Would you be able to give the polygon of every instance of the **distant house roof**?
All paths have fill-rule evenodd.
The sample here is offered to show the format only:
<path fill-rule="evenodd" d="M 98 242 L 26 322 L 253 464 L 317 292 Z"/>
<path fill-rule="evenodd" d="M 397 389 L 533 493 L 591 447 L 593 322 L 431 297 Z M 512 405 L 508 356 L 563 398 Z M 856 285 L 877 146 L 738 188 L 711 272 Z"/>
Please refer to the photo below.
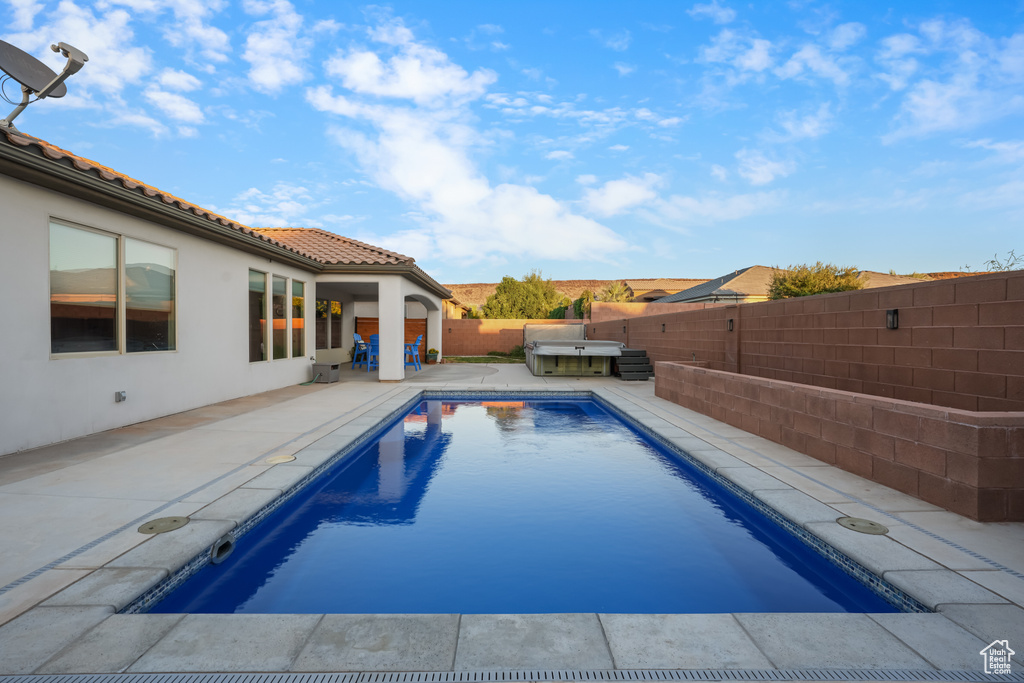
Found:
<path fill-rule="evenodd" d="M 651 279 L 628 279 L 623 281 L 636 295 L 646 291 L 658 290 L 662 290 L 670 292 L 680 291 L 708 281 L 706 278 L 653 278 Z"/>
<path fill-rule="evenodd" d="M 762 266 L 751 266 L 714 279 L 657 300 L 658 303 L 668 303 L 724 300 L 735 301 L 752 297 L 766 298 L 773 269 Z"/>
<path fill-rule="evenodd" d="M 263 256 L 270 256 L 313 272 L 322 272 L 379 267 L 401 271 L 443 298 L 451 297 L 451 293 L 417 266 L 413 258 L 317 229 L 293 228 L 255 229 L 189 202 L 96 162 L 74 154 L 43 140 L 3 130 L 0 134 L 0 173 L 95 203 L 175 229 Z"/>
<path fill-rule="evenodd" d="M 658 303 L 670 303 L 712 301 L 737 301 L 757 299 L 762 300 L 767 298 L 774 268 L 759 266 L 751 266 L 657 300 Z M 923 279 L 871 271 L 860 271 L 858 277 L 862 282 L 865 289 L 920 283 Z"/>

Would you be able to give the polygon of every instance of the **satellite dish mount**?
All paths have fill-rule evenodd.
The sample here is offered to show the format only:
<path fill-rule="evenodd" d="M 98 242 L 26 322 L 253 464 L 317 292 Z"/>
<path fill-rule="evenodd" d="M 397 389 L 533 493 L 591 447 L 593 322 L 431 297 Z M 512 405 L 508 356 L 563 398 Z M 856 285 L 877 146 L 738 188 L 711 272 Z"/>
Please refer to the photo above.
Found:
<path fill-rule="evenodd" d="M 20 85 L 22 93 L 22 100 L 8 116 L 0 121 L 0 131 L 21 132 L 12 124 L 15 119 L 32 102 L 49 97 L 62 97 L 68 92 L 64 82 L 68 77 L 78 72 L 89 59 L 85 53 L 63 42 L 51 46 L 52 51 L 60 53 L 69 60 L 59 75 L 33 56 L 10 44 L 0 41 L 0 70 L 6 73 L 6 78 L 16 81 Z M 16 103 L 3 95 L 10 103 Z"/>

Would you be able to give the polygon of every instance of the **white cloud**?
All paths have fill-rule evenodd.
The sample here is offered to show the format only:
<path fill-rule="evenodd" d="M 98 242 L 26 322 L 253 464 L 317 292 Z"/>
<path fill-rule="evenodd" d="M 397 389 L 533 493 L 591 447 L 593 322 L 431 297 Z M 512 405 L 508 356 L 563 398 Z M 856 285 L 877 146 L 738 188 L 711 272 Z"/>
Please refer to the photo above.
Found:
<path fill-rule="evenodd" d="M 398 22 L 391 22 L 388 28 L 376 27 L 370 33 L 380 42 L 397 47 L 399 51 L 384 62 L 375 52 L 363 49 L 340 51 L 324 65 L 329 75 L 341 78 L 342 85 L 358 94 L 408 99 L 420 105 L 443 106 L 450 101 L 460 102 L 479 98 L 485 93 L 488 86 L 497 80 L 497 76 L 492 70 L 480 69 L 470 75 L 461 67 L 450 62 L 447 55 L 436 49 L 414 42 L 412 33 Z"/>
<path fill-rule="evenodd" d="M 724 29 L 711 40 L 711 45 L 701 47 L 698 52 L 698 61 L 706 63 L 718 63 L 731 65 L 742 72 L 752 72 L 759 73 L 770 67 L 773 61 L 771 53 L 773 47 L 770 41 L 763 39 L 742 35 L 730 29 Z"/>
<path fill-rule="evenodd" d="M 762 185 L 767 184 L 779 177 L 785 177 L 789 175 L 795 170 L 795 166 L 792 162 L 784 161 L 775 161 L 767 158 L 762 152 L 755 150 L 749 150 L 745 148 L 736 153 L 735 157 L 739 161 L 738 174 L 754 185 Z"/>
<path fill-rule="evenodd" d="M 227 215 L 244 224 L 255 227 L 322 227 L 322 221 L 313 216 L 316 208 L 324 203 L 315 199 L 319 193 L 302 185 L 286 181 L 279 181 L 269 191 L 252 187 L 238 194 L 227 208 L 211 207 L 215 211 Z"/>
<path fill-rule="evenodd" d="M 782 79 L 798 78 L 809 72 L 817 76 L 831 80 L 838 86 L 845 86 L 849 84 L 850 78 L 833 57 L 823 54 L 819 46 L 807 44 L 803 47 L 790 58 L 786 63 L 775 69 L 775 74 Z"/>
<path fill-rule="evenodd" d="M 268 94 L 276 94 L 288 86 L 300 83 L 307 78 L 305 63 L 310 47 L 310 40 L 300 35 L 304 18 L 296 12 L 292 4 L 286 0 L 244 0 L 243 7 L 247 13 L 257 16 L 273 15 L 268 19 L 256 22 L 248 33 L 242 58 L 250 64 L 248 75 L 250 83 L 256 90 Z"/>
<path fill-rule="evenodd" d="M 712 176 L 721 181 L 726 181 L 729 175 L 727 169 L 720 165 L 716 164 L 713 164 L 710 171 Z"/>
<path fill-rule="evenodd" d="M 138 83 L 153 70 L 153 59 L 149 49 L 133 45 L 135 36 L 131 26 L 132 16 L 124 9 L 116 8 L 97 13 L 66 0 L 46 16 L 46 22 L 32 31 L 10 35 L 6 40 L 33 54 L 59 73 L 68 60 L 48 50 L 56 35 L 62 37 L 89 56 L 89 63 L 68 81 L 69 94 L 89 104 L 93 102 L 97 89 L 106 96 L 118 95 L 126 89 Z"/>
<path fill-rule="evenodd" d="M 967 129 L 1010 112 L 1024 109 L 1024 99 L 1018 94 L 1001 99 L 995 92 L 979 87 L 977 76 L 971 73 L 959 73 L 946 82 L 940 82 L 928 79 L 920 81 L 908 90 L 896 119 L 897 127 L 893 132 L 883 137 L 883 142 L 888 143 L 908 137 L 920 137 L 935 133 Z"/>
<path fill-rule="evenodd" d="M 198 137 L 199 133 L 198 129 L 190 126 L 179 126 L 177 129 L 177 135 L 182 138 L 193 138 Z"/>
<path fill-rule="evenodd" d="M 605 216 L 613 216 L 624 212 L 629 209 L 649 202 L 657 198 L 657 194 L 653 189 L 662 185 L 663 181 L 659 174 L 647 173 L 641 178 L 626 175 L 625 179 L 610 181 L 596 189 L 587 189 L 582 200 L 590 212 Z"/>
<path fill-rule="evenodd" d="M 636 71 L 636 66 L 620 62 L 616 62 L 613 66 L 620 76 L 625 76 L 630 74 Z"/>
<path fill-rule="evenodd" d="M 608 149 L 612 151 L 622 152 L 627 151 L 631 148 L 626 145 L 621 144 L 617 144 L 609 147 Z"/>
<path fill-rule="evenodd" d="M 891 90 L 898 91 L 905 89 L 911 79 L 918 70 L 919 66 L 917 59 L 908 55 L 925 53 L 918 38 L 909 34 L 899 34 L 887 37 L 880 41 L 881 47 L 876 56 L 876 60 L 887 70 L 875 76 L 888 84 Z"/>
<path fill-rule="evenodd" d="M 709 225 L 721 222 L 741 219 L 753 215 L 767 213 L 780 205 L 785 195 L 779 192 L 757 192 L 757 193 L 728 196 L 714 193 L 699 198 L 690 196 L 674 195 L 660 205 L 658 210 L 663 220 L 676 224 L 689 225 L 696 224 Z"/>
<path fill-rule="evenodd" d="M 994 209 L 1024 209 L 1024 180 L 1015 180 L 994 187 L 965 193 L 959 197 L 959 203 L 973 208 Z"/>
<path fill-rule="evenodd" d="M 6 0 L 12 10 L 12 20 L 10 28 L 16 31 L 30 31 L 34 24 L 36 15 L 43 9 L 44 5 L 36 0 Z"/>
<path fill-rule="evenodd" d="M 545 159 L 560 161 L 573 159 L 574 155 L 570 151 L 564 150 L 555 150 L 550 152 L 545 155 Z"/>
<path fill-rule="evenodd" d="M 417 230 L 417 258 L 501 258 L 506 256 L 559 259 L 592 259 L 596 255 L 624 249 L 626 243 L 607 227 L 577 214 L 566 204 L 529 186 L 510 183 L 491 184 L 471 158 L 472 151 L 488 138 L 465 123 L 471 120 L 467 102 L 482 95 L 494 76 L 482 70 L 471 75 L 434 48 L 416 42 L 412 32 L 394 21 L 374 29 L 372 35 L 398 49 L 398 61 L 404 56 L 419 57 L 410 68 L 417 78 L 402 80 L 406 72 L 396 68 L 399 62 L 362 58 L 364 63 L 379 64 L 379 70 L 367 76 L 342 67 L 333 74 L 350 92 L 335 95 L 333 85 L 307 89 L 307 101 L 317 110 L 343 117 L 368 130 L 334 127 L 328 137 L 354 155 L 365 174 L 379 187 L 395 194 L 414 207 L 408 216 L 420 224 Z M 504 109 L 517 98 L 508 95 L 486 100 L 488 106 Z"/>
<path fill-rule="evenodd" d="M 163 91 L 155 87 L 149 87 L 143 93 L 144 97 L 152 104 L 161 110 L 166 115 L 179 122 L 196 124 L 204 122 L 204 115 L 199 106 L 193 101 L 180 94 Z"/>
<path fill-rule="evenodd" d="M 597 176 L 590 174 L 585 174 L 577 177 L 576 180 L 577 183 L 583 185 L 591 185 L 597 182 Z"/>
<path fill-rule="evenodd" d="M 697 4 L 687 11 L 688 14 L 696 19 L 709 18 L 716 24 L 724 24 L 732 22 L 736 17 L 736 13 L 733 9 L 719 5 L 718 0 L 712 0 L 712 2 L 707 4 Z"/>
<path fill-rule="evenodd" d="M 829 47 L 834 51 L 844 51 L 858 42 L 868 33 L 865 25 L 855 22 L 840 24 L 832 32 L 828 39 Z"/>
<path fill-rule="evenodd" d="M 160 73 L 157 79 L 158 83 L 165 88 L 181 92 L 191 92 L 201 87 L 201 82 L 194 76 L 183 71 L 167 68 Z"/>
<path fill-rule="evenodd" d="M 679 125 L 684 122 L 687 118 L 679 117 L 668 117 L 670 118 L 665 118 L 658 121 L 657 124 L 662 127 L 673 127 Z"/>
<path fill-rule="evenodd" d="M 771 141 L 788 142 L 806 139 L 815 139 L 829 132 L 834 117 L 831 111 L 831 103 L 827 102 L 820 105 L 815 113 L 799 117 L 796 111 L 781 112 L 778 117 L 778 122 L 785 132 L 781 135 L 776 134 L 768 136 Z"/>
<path fill-rule="evenodd" d="M 605 36 L 600 30 L 594 29 L 589 33 L 606 47 L 618 52 L 626 51 L 629 47 L 632 39 L 630 31 L 624 30 L 609 36 Z"/>
<path fill-rule="evenodd" d="M 994 160 L 1004 163 L 1015 163 L 1024 162 L 1024 140 L 1012 140 L 997 142 L 990 139 L 983 139 L 966 143 L 963 147 L 970 148 L 977 148 L 986 149 L 995 152 Z"/>

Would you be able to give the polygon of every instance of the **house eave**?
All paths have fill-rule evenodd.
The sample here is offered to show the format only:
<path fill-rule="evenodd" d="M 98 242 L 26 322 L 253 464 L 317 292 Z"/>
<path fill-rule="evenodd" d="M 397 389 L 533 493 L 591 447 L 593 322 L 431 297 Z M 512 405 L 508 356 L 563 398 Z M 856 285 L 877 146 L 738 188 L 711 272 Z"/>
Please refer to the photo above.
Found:
<path fill-rule="evenodd" d="M 210 217 L 202 217 L 158 199 L 148 197 L 137 191 L 128 189 L 79 170 L 6 144 L 0 144 L 0 173 L 15 179 L 98 205 L 194 236 L 293 266 L 311 272 L 320 272 L 324 264 L 263 240 L 258 236 L 245 234 Z"/>

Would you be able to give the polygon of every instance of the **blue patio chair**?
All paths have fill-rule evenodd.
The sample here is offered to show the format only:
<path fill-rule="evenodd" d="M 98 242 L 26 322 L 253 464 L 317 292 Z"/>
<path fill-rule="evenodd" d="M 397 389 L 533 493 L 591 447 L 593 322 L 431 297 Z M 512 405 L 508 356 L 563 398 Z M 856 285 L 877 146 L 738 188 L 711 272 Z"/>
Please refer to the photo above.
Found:
<path fill-rule="evenodd" d="M 405 366 L 413 365 L 416 370 L 421 370 L 420 354 L 419 348 L 423 338 L 423 335 L 419 335 L 414 342 L 405 344 L 405 354 L 406 358 L 405 362 Z"/>
<path fill-rule="evenodd" d="M 379 369 L 379 334 L 374 334 L 370 336 L 369 347 L 367 351 L 367 371 Z"/>
<path fill-rule="evenodd" d="M 369 347 L 368 343 L 363 340 L 359 334 L 353 333 L 355 348 L 355 350 L 353 354 L 352 369 L 354 369 L 358 366 L 366 365 L 369 359 L 367 359 Z"/>

